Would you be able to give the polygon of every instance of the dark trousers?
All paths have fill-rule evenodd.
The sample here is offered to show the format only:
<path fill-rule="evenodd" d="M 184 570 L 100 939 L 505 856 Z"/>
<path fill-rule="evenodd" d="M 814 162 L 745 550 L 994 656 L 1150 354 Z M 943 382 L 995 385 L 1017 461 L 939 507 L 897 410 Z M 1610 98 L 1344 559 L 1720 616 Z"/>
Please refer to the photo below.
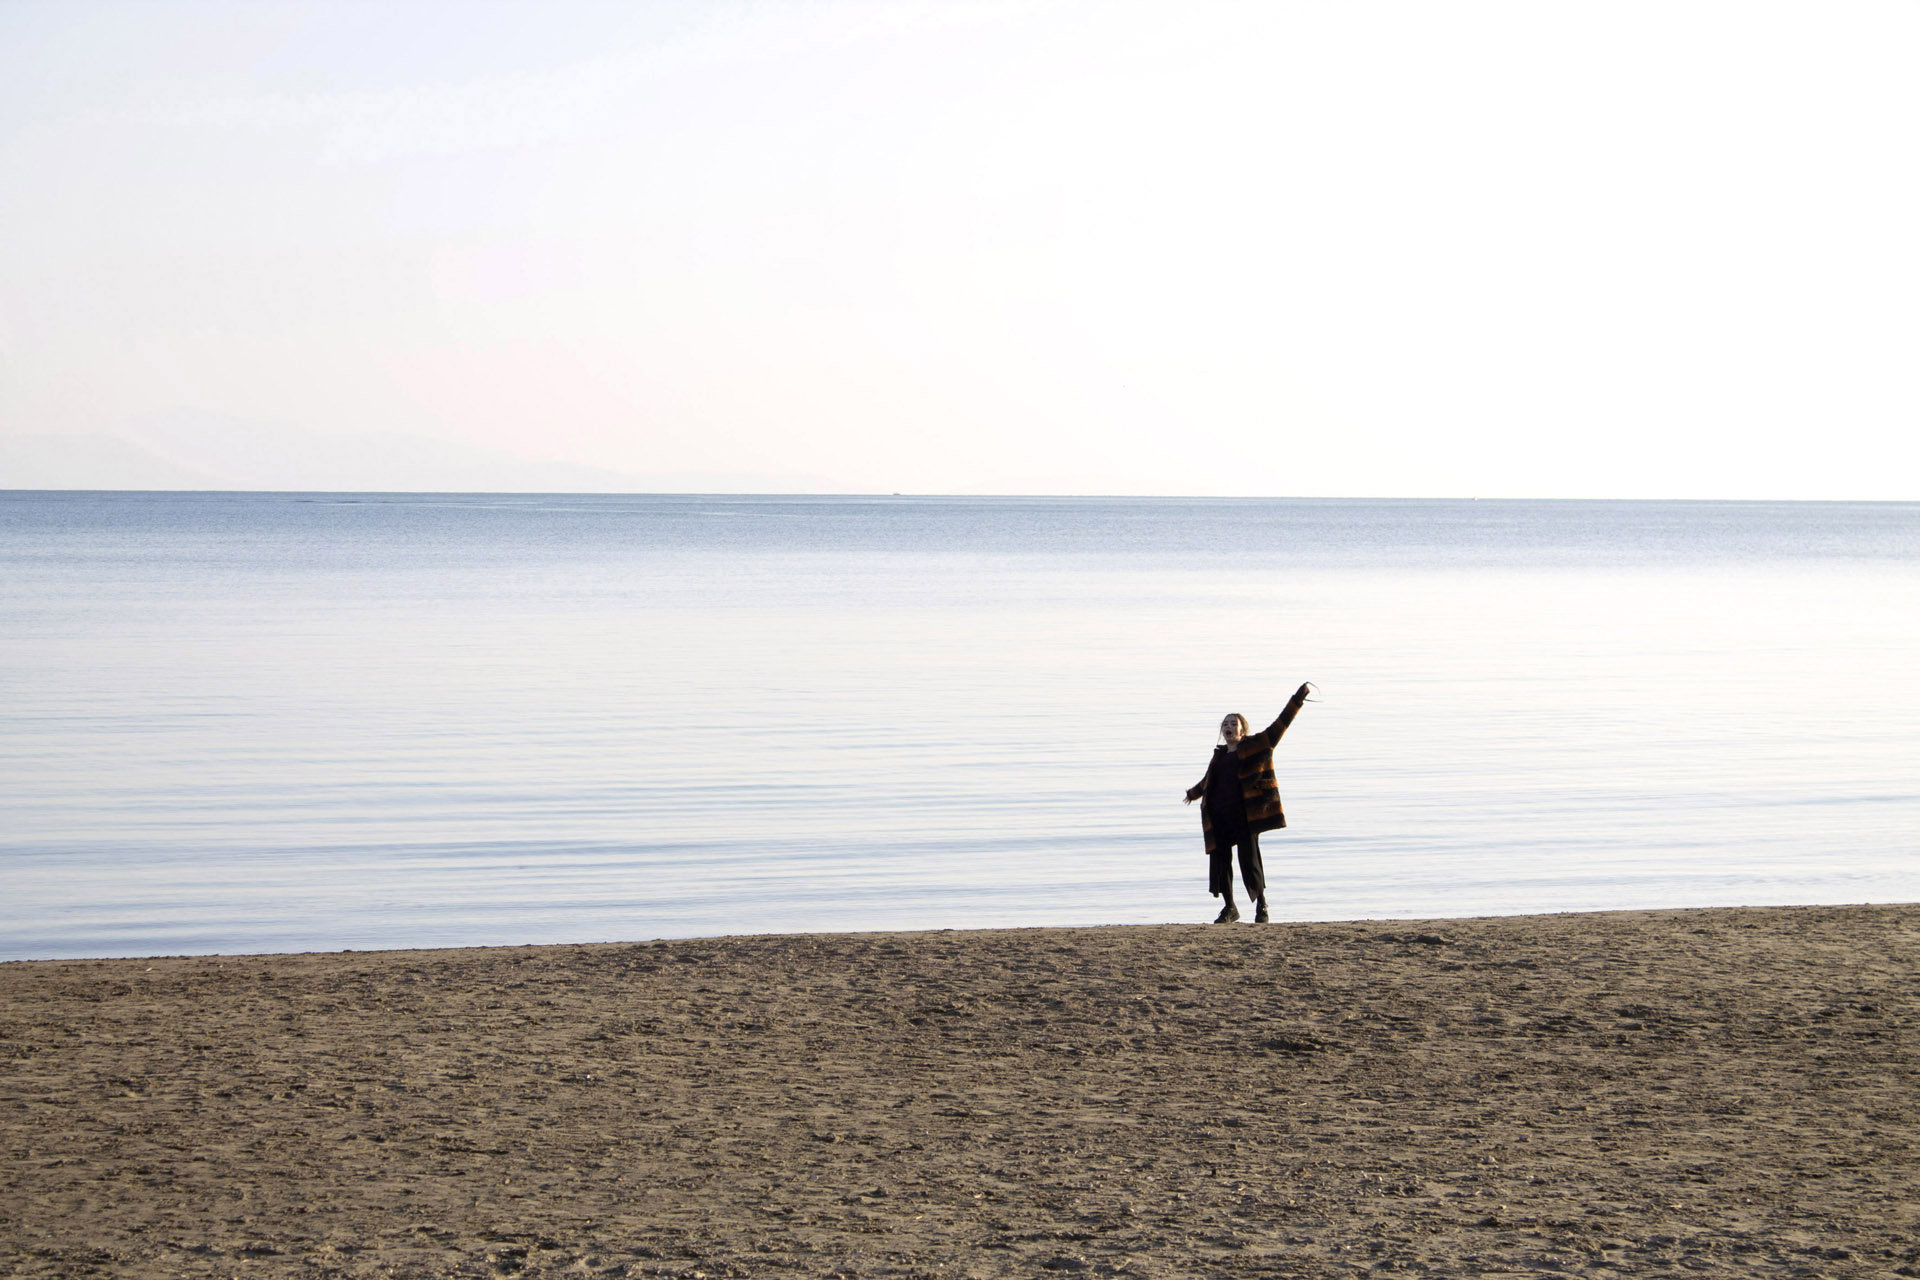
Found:
<path fill-rule="evenodd" d="M 1240 832 L 1231 846 L 1225 839 L 1216 840 L 1216 847 L 1210 855 L 1210 894 L 1232 898 L 1232 848 L 1238 847 L 1241 877 L 1250 896 L 1256 901 L 1264 897 L 1265 880 L 1263 863 L 1257 833 Z"/>

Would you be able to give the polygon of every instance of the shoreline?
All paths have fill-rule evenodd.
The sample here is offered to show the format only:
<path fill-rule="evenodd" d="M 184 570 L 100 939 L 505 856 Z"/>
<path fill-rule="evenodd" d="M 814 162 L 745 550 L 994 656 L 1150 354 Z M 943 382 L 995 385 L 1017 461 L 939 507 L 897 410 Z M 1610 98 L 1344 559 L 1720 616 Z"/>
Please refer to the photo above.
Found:
<path fill-rule="evenodd" d="M 0 1189 L 0 1252 L 20 1275 L 942 1275 L 1312 1275 L 1683 1270 L 1709 1275 L 1920 1275 L 1920 994 L 1920 904 L 1653 910 L 1223 927 L 1196 924 L 766 935 L 510 947 L 16 961 L 0 963 L 0 1145 L 14 1174 Z"/>
<path fill-rule="evenodd" d="M 1336 920 L 1292 920 L 1277 918 L 1268 925 L 1253 925 L 1249 908 L 1233 926 L 1216 926 L 1200 919 L 1146 923 L 1035 925 L 703 934 L 569 942 L 477 943 L 442 946 L 345 948 L 296 951 L 188 952 L 0 959 L 0 975 L 10 966 L 210 960 L 290 960 L 333 957 L 403 957 L 594 948 L 834 938 L 871 939 L 1099 932 L 1109 930 L 1206 928 L 1301 929 L 1351 926 L 1389 929 L 1522 920 L 1552 920 L 1583 917 L 1654 917 L 1698 913 L 1920 908 L 1920 899 L 1913 902 L 1800 903 L 1701 907 L 1601 908 L 1442 917 L 1361 916 Z"/>

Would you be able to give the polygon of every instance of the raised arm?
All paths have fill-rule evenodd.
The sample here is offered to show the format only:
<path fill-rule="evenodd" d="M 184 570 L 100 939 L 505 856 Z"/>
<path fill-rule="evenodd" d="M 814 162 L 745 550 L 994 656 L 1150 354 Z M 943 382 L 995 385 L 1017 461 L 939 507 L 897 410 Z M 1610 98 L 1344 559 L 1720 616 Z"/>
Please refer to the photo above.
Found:
<path fill-rule="evenodd" d="M 1276 747 L 1306 700 L 1309 686 L 1304 682 L 1294 693 L 1279 716 L 1260 736 L 1264 738 L 1269 748 Z"/>

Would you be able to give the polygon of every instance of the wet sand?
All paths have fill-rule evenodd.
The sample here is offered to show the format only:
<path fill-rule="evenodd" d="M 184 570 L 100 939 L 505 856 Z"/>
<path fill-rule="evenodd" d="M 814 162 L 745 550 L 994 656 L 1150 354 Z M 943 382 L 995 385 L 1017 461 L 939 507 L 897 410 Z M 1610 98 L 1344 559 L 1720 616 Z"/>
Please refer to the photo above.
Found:
<path fill-rule="evenodd" d="M 1360 1273 L 1920 1277 L 1920 905 L 1617 913 L 1428 922 L 1156 927 L 765 937 L 529 948 L 0 965 L 0 1270 L 24 1276 L 1328 1276 Z"/>

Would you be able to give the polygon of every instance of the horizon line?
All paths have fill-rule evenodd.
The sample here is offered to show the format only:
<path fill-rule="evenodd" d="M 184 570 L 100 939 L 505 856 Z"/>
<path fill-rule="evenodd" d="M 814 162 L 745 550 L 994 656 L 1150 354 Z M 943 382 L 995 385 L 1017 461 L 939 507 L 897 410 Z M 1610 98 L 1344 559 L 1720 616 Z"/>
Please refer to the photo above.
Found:
<path fill-rule="evenodd" d="M 864 499 L 1049 501 L 1348 502 L 1626 503 L 1896 505 L 1920 503 L 1920 498 L 1845 498 L 1645 496 L 1498 496 L 1443 494 L 1265 494 L 922 492 L 874 490 L 814 491 L 786 490 L 551 490 L 211 488 L 36 487 L 0 487 L 0 496 L 51 494 L 226 496 L 578 498 L 689 498 Z"/>

